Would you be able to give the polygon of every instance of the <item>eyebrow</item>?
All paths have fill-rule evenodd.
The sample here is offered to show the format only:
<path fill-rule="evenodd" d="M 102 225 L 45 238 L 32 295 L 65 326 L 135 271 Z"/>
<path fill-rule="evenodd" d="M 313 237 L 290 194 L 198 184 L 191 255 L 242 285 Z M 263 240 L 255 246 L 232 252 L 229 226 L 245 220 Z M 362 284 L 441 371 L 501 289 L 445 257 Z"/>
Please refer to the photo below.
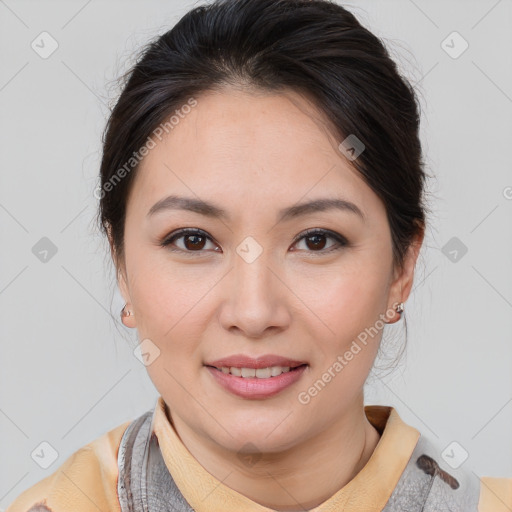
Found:
<path fill-rule="evenodd" d="M 282 209 L 278 213 L 277 222 L 285 221 L 312 213 L 331 210 L 333 209 L 356 214 L 365 222 L 366 217 L 360 208 L 352 202 L 343 199 L 333 198 L 321 198 L 298 204 Z M 230 217 L 228 213 L 220 207 L 210 202 L 205 201 L 200 199 L 171 195 L 160 200 L 151 207 L 147 215 L 149 217 L 166 210 L 185 210 L 200 214 L 208 217 L 221 219 L 229 221 Z"/>

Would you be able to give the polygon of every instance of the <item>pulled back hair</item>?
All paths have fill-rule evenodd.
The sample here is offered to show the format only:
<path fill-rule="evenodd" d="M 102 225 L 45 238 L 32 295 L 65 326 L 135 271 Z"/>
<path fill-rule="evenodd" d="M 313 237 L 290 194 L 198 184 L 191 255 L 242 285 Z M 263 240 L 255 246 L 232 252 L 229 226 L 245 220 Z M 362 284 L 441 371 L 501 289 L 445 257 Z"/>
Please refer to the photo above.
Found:
<path fill-rule="evenodd" d="M 123 242 L 127 200 L 138 166 L 126 170 L 126 163 L 144 144 L 153 131 L 192 97 L 228 86 L 250 86 L 254 91 L 277 92 L 291 89 L 308 97 L 329 122 L 339 143 L 352 134 L 364 144 L 365 150 L 351 162 L 362 178 L 384 203 L 391 232 L 394 264 L 402 269 L 405 256 L 414 236 L 425 230 L 425 210 L 423 202 L 425 177 L 419 134 L 419 105 L 413 87 L 401 75 L 381 40 L 359 23 L 353 14 L 340 5 L 328 0 L 216 0 L 210 4 L 196 7 L 185 14 L 174 27 L 146 45 L 131 70 L 125 76 L 125 85 L 110 115 L 103 138 L 99 214 L 102 230 L 108 235 L 118 263 L 124 261 Z M 115 174 L 124 166 L 123 178 L 115 180 Z"/>

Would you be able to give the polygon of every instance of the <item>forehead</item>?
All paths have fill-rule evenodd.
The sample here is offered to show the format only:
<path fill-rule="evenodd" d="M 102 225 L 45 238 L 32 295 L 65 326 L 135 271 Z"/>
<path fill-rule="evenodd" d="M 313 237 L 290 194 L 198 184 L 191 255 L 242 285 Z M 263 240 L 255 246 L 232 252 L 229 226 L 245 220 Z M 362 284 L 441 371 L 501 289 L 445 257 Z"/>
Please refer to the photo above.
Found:
<path fill-rule="evenodd" d="M 261 204 L 278 203 L 289 205 L 308 195 L 312 196 L 327 195 L 344 197 L 358 203 L 363 211 L 380 201 L 337 147 L 339 143 L 329 128 L 329 121 L 309 102 L 296 92 L 276 93 L 255 93 L 237 90 L 224 90 L 196 96 L 197 104 L 180 112 L 179 106 L 172 126 L 159 139 L 152 137 L 156 143 L 140 164 L 132 191 L 137 190 L 133 197 L 135 204 L 146 210 L 166 194 L 178 192 L 203 198 L 233 198 L 242 196 L 260 199 Z"/>

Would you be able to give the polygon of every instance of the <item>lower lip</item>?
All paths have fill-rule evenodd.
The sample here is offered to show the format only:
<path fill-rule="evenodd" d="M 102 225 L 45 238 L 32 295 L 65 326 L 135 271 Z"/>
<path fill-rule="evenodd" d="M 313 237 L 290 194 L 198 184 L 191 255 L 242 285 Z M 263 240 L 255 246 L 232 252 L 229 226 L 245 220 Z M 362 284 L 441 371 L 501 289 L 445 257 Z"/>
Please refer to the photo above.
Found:
<path fill-rule="evenodd" d="M 304 365 L 288 372 L 282 373 L 279 376 L 267 378 L 246 378 L 224 373 L 220 370 L 206 365 L 206 367 L 219 384 L 225 389 L 238 396 L 249 399 L 264 399 L 275 395 L 299 380 L 308 366 Z"/>

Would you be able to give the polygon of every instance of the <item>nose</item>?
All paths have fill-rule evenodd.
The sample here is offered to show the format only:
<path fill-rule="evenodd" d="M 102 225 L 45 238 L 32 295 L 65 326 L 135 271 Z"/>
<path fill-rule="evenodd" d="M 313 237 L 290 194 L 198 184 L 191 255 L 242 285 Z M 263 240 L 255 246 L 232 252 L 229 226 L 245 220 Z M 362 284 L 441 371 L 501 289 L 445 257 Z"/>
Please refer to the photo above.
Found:
<path fill-rule="evenodd" d="M 279 332 L 286 329 L 290 322 L 290 315 L 288 305 L 291 293 L 288 289 L 278 268 L 271 268 L 271 261 L 266 252 L 264 251 L 253 260 L 237 253 L 233 259 L 233 269 L 228 273 L 219 319 L 223 328 L 233 333 L 237 333 L 248 338 L 263 338 L 269 335 L 274 335 Z"/>

